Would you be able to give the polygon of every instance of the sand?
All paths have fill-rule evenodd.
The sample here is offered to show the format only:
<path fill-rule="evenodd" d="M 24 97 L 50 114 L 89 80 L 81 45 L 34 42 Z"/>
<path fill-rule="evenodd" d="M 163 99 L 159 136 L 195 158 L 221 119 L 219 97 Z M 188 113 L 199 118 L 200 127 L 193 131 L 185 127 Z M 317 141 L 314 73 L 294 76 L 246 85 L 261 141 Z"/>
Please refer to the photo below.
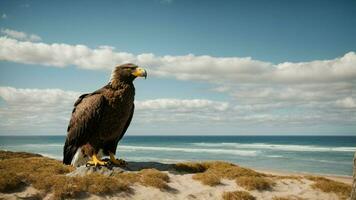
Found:
<path fill-rule="evenodd" d="M 210 200 L 222 199 L 223 192 L 229 191 L 248 191 L 239 186 L 232 180 L 222 180 L 222 184 L 215 186 L 209 186 L 201 184 L 200 182 L 192 179 L 193 174 L 179 174 L 166 171 L 162 171 L 169 174 L 170 180 L 168 184 L 170 188 L 169 190 L 162 191 L 156 188 L 141 186 L 143 185 L 136 184 L 132 186 L 133 192 L 129 194 L 125 193 L 120 193 L 109 195 L 104 195 L 100 196 L 96 195 L 88 195 L 85 199 L 95 200 L 96 199 L 114 199 L 141 200 L 176 200 L 180 199 L 193 200 L 197 199 Z M 300 180 L 292 179 L 283 179 L 277 180 L 275 185 L 272 190 L 262 191 L 253 190 L 248 192 L 256 198 L 256 200 L 271 200 L 275 197 L 289 197 L 292 199 L 298 197 L 303 199 L 318 200 L 338 200 L 339 198 L 335 193 L 326 193 L 312 188 L 313 181 L 304 178 Z M 0 193 L 0 199 L 33 199 L 41 193 L 30 186 L 23 190 L 9 194 Z M 310 174 L 292 173 L 267 170 L 255 170 L 257 171 L 269 174 L 286 176 L 291 175 L 312 175 Z M 340 176 L 323 175 L 324 177 L 349 184 L 352 182 L 352 177 Z M 49 194 L 43 199 L 52 199 L 53 195 Z"/>
<path fill-rule="evenodd" d="M 228 191 L 235 191 L 237 190 L 246 191 L 246 190 L 240 187 L 232 180 L 222 180 L 222 184 L 214 187 L 204 185 L 199 182 L 192 179 L 192 174 L 177 175 L 169 173 L 170 179 L 169 187 L 174 188 L 170 191 L 160 191 L 159 189 L 148 187 L 144 187 L 140 185 L 135 185 L 133 188 L 135 193 L 130 195 L 124 194 L 119 194 L 105 197 L 92 195 L 88 198 L 92 200 L 97 199 L 117 199 L 140 200 L 148 200 L 152 199 L 161 200 L 174 200 L 182 199 L 191 200 L 198 199 L 211 200 L 222 199 L 223 192 Z M 278 181 L 271 191 L 248 191 L 251 194 L 256 197 L 256 200 L 270 200 L 274 197 L 296 197 L 313 200 L 337 200 L 339 199 L 337 195 L 332 193 L 325 193 L 310 187 L 313 182 L 306 179 L 298 180 L 288 179 L 284 179 Z"/>

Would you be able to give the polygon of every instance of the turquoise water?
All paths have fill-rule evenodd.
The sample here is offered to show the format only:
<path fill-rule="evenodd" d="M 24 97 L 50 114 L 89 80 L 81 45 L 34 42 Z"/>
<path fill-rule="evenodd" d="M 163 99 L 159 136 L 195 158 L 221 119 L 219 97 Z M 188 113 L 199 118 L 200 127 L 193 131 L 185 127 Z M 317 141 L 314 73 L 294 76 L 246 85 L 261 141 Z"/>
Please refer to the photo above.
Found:
<path fill-rule="evenodd" d="M 119 143 L 117 154 L 121 158 L 131 161 L 149 161 L 172 162 L 182 161 L 223 160 L 239 164 L 243 166 L 261 169 L 281 170 L 295 172 L 307 172 L 325 174 L 348 175 L 352 175 L 352 161 L 354 153 L 356 149 L 356 136 L 125 136 L 123 140 Z M 62 159 L 62 150 L 65 138 L 64 136 L 0 136 L 0 149 L 16 151 L 24 151 L 38 153 L 58 159 Z"/>

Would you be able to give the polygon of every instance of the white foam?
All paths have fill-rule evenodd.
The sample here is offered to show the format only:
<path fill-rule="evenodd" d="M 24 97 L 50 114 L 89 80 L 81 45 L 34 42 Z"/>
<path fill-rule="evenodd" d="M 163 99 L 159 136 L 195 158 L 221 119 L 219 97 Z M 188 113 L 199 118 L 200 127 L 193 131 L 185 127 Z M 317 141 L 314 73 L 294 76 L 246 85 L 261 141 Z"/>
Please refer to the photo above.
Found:
<path fill-rule="evenodd" d="M 13 147 L 11 148 L 18 147 L 22 147 L 37 148 L 55 147 L 59 147 L 63 148 L 64 144 L 62 143 L 51 143 L 49 144 L 25 144 L 11 145 L 7 145 L 7 147 Z"/>
<path fill-rule="evenodd" d="M 276 158 L 282 158 L 284 156 L 278 155 L 268 155 L 265 157 Z"/>
<path fill-rule="evenodd" d="M 222 154 L 228 154 L 244 156 L 255 156 L 257 155 L 257 151 L 251 150 L 245 150 L 225 149 L 220 149 L 192 148 L 172 147 L 162 147 L 142 146 L 131 146 L 119 145 L 118 148 L 120 150 L 132 150 L 151 151 L 169 151 L 184 152 L 203 153 Z"/>
<path fill-rule="evenodd" d="M 269 149 L 273 150 L 292 151 L 298 151 L 325 152 L 329 151 L 340 152 L 354 152 L 356 151 L 356 147 L 329 147 L 323 146 L 301 145 L 293 145 L 277 144 L 255 143 L 248 144 L 240 143 L 191 143 L 196 146 L 209 147 L 225 147 L 244 149 Z"/>

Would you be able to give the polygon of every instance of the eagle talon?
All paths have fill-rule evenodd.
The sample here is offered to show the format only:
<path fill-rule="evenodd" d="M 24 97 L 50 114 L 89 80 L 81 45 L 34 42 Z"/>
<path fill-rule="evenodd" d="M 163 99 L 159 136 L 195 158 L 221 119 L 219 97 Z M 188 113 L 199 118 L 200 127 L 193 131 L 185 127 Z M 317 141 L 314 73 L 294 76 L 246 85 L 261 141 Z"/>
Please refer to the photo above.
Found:
<path fill-rule="evenodd" d="M 125 167 L 127 166 L 127 162 L 125 160 L 121 159 L 116 159 L 113 153 L 110 153 L 110 159 L 111 163 L 118 166 Z"/>
<path fill-rule="evenodd" d="M 89 161 L 85 164 L 91 166 L 97 166 L 95 167 L 100 166 L 106 166 L 107 164 L 107 162 L 105 161 L 100 160 L 97 156 L 95 153 L 92 157 L 92 160 Z"/>

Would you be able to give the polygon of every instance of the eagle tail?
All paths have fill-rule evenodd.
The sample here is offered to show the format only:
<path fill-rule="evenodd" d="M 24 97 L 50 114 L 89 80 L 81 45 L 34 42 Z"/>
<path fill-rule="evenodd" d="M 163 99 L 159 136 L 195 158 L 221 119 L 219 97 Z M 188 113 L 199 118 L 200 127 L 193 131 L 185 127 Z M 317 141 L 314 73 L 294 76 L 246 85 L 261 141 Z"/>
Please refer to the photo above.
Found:
<path fill-rule="evenodd" d="M 63 151 L 63 163 L 67 165 L 70 165 L 75 154 L 78 148 L 78 147 L 74 146 L 76 145 L 69 144 L 67 140 L 66 140 Z"/>

